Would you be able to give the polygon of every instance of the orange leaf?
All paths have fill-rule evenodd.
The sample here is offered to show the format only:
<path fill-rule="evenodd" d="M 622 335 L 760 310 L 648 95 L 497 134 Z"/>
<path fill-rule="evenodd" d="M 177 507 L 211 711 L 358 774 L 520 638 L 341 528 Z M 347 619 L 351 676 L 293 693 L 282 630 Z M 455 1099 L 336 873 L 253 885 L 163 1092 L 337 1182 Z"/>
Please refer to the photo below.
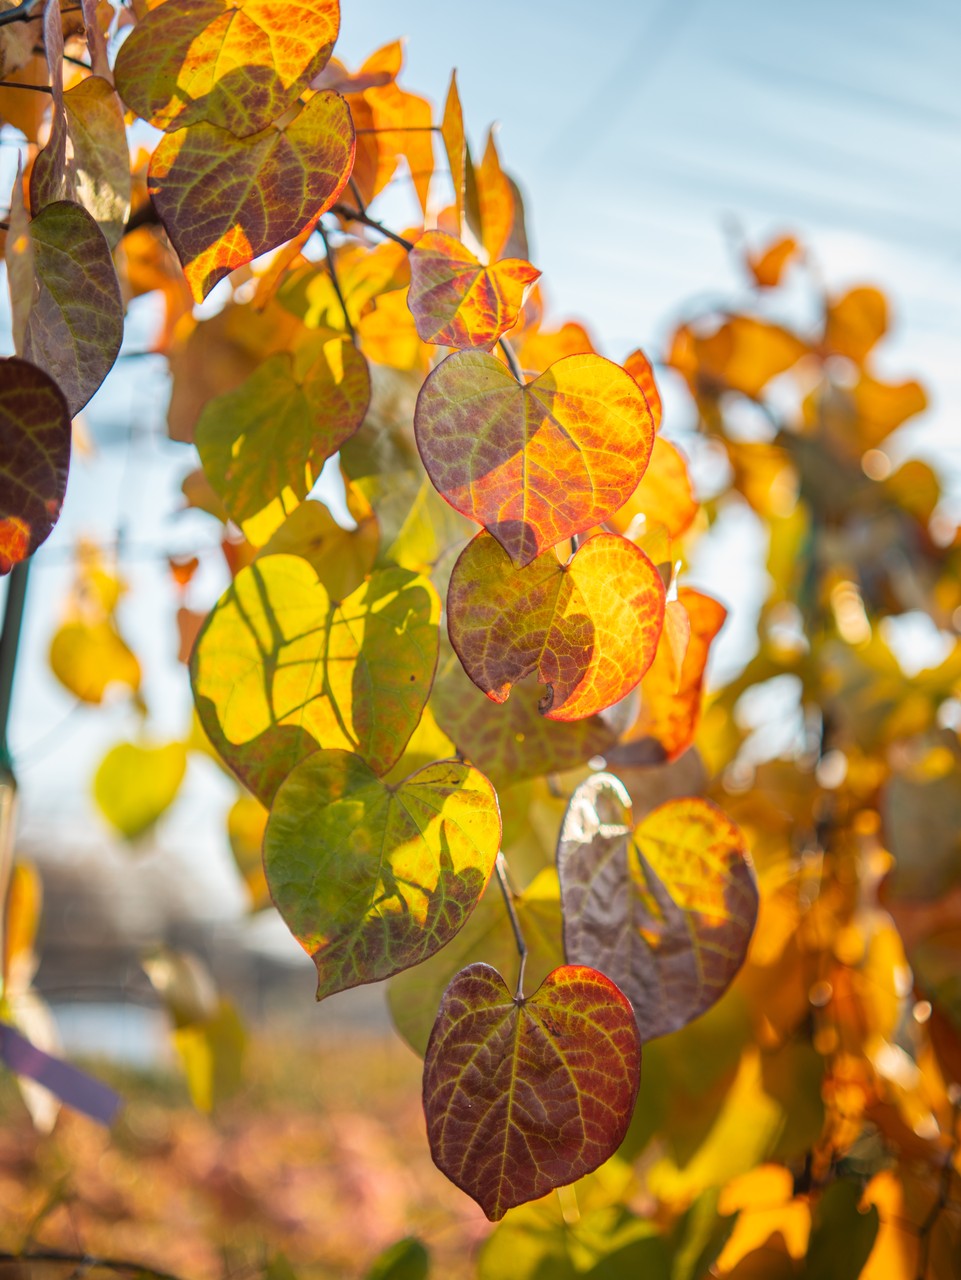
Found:
<path fill-rule="evenodd" d="M 587 540 L 565 566 L 550 552 L 518 570 L 492 537 L 481 532 L 466 546 L 452 570 L 447 605 L 450 640 L 471 679 L 495 702 L 505 702 L 515 683 L 534 671 L 549 690 L 539 709 L 554 720 L 576 720 L 588 717 L 618 701 L 637 684 L 652 661 L 663 623 L 665 599 L 661 578 L 645 554 L 620 535 L 601 533 Z"/>
<path fill-rule="evenodd" d="M 415 414 L 415 432 L 420 453 L 433 484 L 453 507 L 486 526 L 520 567 L 565 538 L 603 522 L 628 499 L 645 471 L 653 446 L 654 428 L 645 398 L 634 380 L 624 370 L 599 356 L 573 356 L 558 362 L 532 382 L 521 386 L 502 362 L 483 352 L 457 352 L 446 358 L 427 378 L 419 394 Z"/>
<path fill-rule="evenodd" d="M 521 259 L 507 259 L 485 268 L 460 241 L 442 232 L 432 231 L 422 236 L 410 254 L 411 281 L 408 300 L 421 339 L 426 342 L 459 348 L 491 348 L 502 334 L 516 323 L 525 290 L 541 273 Z"/>
<path fill-rule="evenodd" d="M 682 326 L 675 334 L 668 363 L 679 370 L 688 381 L 693 391 L 715 394 L 726 389 L 736 390 L 749 397 L 757 398 L 769 381 L 794 365 L 807 351 L 806 345 L 792 333 L 780 326 L 748 316 L 734 315 L 726 319 L 706 337 L 696 333 L 688 326 Z"/>
<path fill-rule="evenodd" d="M 492 129 L 489 133 L 482 162 L 475 171 L 482 231 L 481 240 L 491 260 L 496 260 L 503 252 L 512 234 L 515 220 L 515 201 L 511 183 L 501 167 Z"/>
<path fill-rule="evenodd" d="M 795 237 L 785 236 L 774 241 L 759 253 L 746 252 L 746 264 L 758 287 L 763 288 L 773 288 L 779 285 L 788 264 L 798 255 L 800 247 Z"/>
<path fill-rule="evenodd" d="M 456 71 L 453 71 L 445 105 L 441 128 L 441 134 L 449 164 L 455 202 L 458 234 L 462 228 L 465 208 L 466 158 L 466 141 L 462 111 L 456 79 Z"/>
<path fill-rule="evenodd" d="M 372 195 L 382 190 L 394 173 L 398 155 L 403 155 L 407 161 L 415 191 L 422 209 L 426 213 L 430 182 L 433 172 L 433 118 L 431 104 L 424 98 L 401 89 L 395 82 L 403 64 L 403 48 L 401 42 L 395 41 L 375 53 L 362 65 L 361 74 L 389 73 L 390 78 L 387 83 L 370 87 L 364 91 L 363 98 L 372 113 L 375 134 L 361 136 L 376 138 L 377 171 Z"/>
<path fill-rule="evenodd" d="M 207 122 L 164 135 L 152 156 L 149 173 L 149 190 L 160 217 L 179 255 L 196 301 L 202 301 L 218 281 L 239 266 L 293 238 L 307 223 L 333 205 L 348 180 L 354 155 L 354 133 L 346 103 L 338 94 L 318 93 L 283 127 L 271 126 L 243 140 Z M 204 209 L 204 218 L 197 218 L 198 200 Z"/>
<path fill-rule="evenodd" d="M 630 527 L 642 515 L 645 520 L 645 529 L 659 524 L 664 526 L 670 538 L 677 538 L 689 528 L 697 514 L 699 504 L 695 498 L 685 459 L 675 446 L 659 435 L 655 440 L 649 465 L 628 502 L 611 516 L 607 521 L 616 531 L 627 534 Z"/>
<path fill-rule="evenodd" d="M 888 308 L 886 298 L 880 290 L 870 287 L 856 287 L 838 299 L 829 300 L 825 317 L 824 347 L 830 352 L 847 357 L 860 365 L 888 328 Z"/>
<path fill-rule="evenodd" d="M 662 418 L 662 402 L 655 380 L 652 366 L 642 350 L 637 348 L 624 361 L 624 368 L 636 381 L 645 395 L 653 418 L 655 431 L 660 429 Z"/>

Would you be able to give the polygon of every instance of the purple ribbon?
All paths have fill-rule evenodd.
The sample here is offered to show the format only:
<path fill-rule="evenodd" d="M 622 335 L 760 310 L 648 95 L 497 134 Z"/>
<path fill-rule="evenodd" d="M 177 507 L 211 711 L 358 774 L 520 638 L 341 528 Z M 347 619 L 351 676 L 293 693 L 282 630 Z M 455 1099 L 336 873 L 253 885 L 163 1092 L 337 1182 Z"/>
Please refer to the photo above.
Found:
<path fill-rule="evenodd" d="M 65 1104 L 104 1125 L 111 1123 L 122 1101 L 119 1095 L 111 1088 L 75 1067 L 46 1053 L 33 1044 L 10 1025 L 0 1022 L 0 1057 L 15 1074 L 29 1078 L 49 1090 Z"/>

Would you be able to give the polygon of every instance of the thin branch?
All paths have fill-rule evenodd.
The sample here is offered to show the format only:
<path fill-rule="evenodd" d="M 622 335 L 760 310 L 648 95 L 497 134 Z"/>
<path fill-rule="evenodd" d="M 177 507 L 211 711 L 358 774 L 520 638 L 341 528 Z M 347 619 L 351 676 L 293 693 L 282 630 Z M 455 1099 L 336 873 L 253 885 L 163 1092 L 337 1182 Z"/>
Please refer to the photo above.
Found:
<path fill-rule="evenodd" d="M 357 205 L 358 210 L 365 215 L 366 211 L 366 206 L 355 178 L 351 175 L 349 179 L 349 185 Z"/>
<path fill-rule="evenodd" d="M 424 132 L 441 132 L 440 127 L 431 125 L 432 126 L 394 126 L 378 128 L 374 127 L 357 128 L 354 132 L 359 135 L 366 134 L 372 134 Z"/>
<path fill-rule="evenodd" d="M 503 337 L 499 339 L 499 344 L 505 356 L 508 365 L 513 375 L 520 384 L 524 386 L 524 377 L 516 355 L 508 340 Z"/>
<path fill-rule="evenodd" d="M 53 90 L 50 86 L 35 84 L 23 84 L 6 81 L 0 81 L 0 88 L 5 88 L 17 90 L 22 90 L 40 92 L 48 94 L 52 94 Z"/>
<path fill-rule="evenodd" d="M 518 1003 L 524 1000 L 523 986 L 524 973 L 528 954 L 528 949 L 521 930 L 514 903 L 514 895 L 509 883 L 506 860 L 502 851 L 498 851 L 495 865 L 495 872 L 507 910 L 520 960 L 515 998 Z"/>
<path fill-rule="evenodd" d="M 342 203 L 333 205 L 331 211 L 346 220 L 359 222 L 398 244 L 410 253 L 414 246 L 412 242 L 390 230 L 377 220 L 372 218 L 364 211 Z"/>
<path fill-rule="evenodd" d="M 62 56 L 64 61 L 71 64 L 89 71 L 91 69 L 91 65 L 83 60 L 64 53 Z M 36 55 L 43 55 L 45 51 L 42 45 L 35 45 L 32 52 Z"/>
<path fill-rule="evenodd" d="M 128 1260 L 105 1258 L 90 1254 L 61 1252 L 56 1250 L 32 1250 L 21 1254 L 15 1254 L 4 1251 L 0 1252 L 0 1261 L 9 1262 L 49 1262 L 72 1263 L 79 1269 L 87 1270 L 97 1267 L 121 1273 L 130 1273 L 138 1277 L 151 1277 L 155 1280 L 180 1280 L 180 1278 L 170 1273 L 157 1270 L 148 1265 Z"/>
<path fill-rule="evenodd" d="M 317 229 L 324 244 L 328 269 L 333 287 L 344 316 L 345 325 L 353 343 L 357 344 L 356 333 L 349 316 L 346 303 L 337 273 L 331 248 L 326 232 L 322 224 L 318 223 Z"/>
<path fill-rule="evenodd" d="M 35 16 L 33 11 L 38 7 L 39 0 L 24 0 L 13 8 L 0 13 L 0 27 L 16 22 L 29 21 Z"/>

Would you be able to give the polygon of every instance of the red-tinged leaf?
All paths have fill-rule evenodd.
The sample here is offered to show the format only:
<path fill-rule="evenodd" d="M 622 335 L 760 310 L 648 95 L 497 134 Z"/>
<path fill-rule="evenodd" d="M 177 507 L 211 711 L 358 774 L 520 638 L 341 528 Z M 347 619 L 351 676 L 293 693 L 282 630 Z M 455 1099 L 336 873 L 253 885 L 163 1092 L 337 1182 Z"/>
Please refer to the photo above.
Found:
<path fill-rule="evenodd" d="M 81 0 L 85 36 L 90 56 L 91 65 L 95 76 L 105 79 L 108 83 L 113 84 L 113 73 L 109 62 L 104 24 L 101 20 L 104 10 L 98 0 Z M 106 11 L 106 26 L 109 27 L 115 15 L 111 5 Z"/>
<path fill-rule="evenodd" d="M 354 133 L 347 105 L 339 95 L 319 92 L 284 127 L 271 126 L 243 140 L 212 124 L 202 123 L 164 136 L 151 157 L 148 182 L 150 195 L 182 263 L 196 301 L 202 301 L 218 281 L 239 266 L 293 238 L 306 224 L 333 204 L 348 181 L 354 154 Z"/>
<path fill-rule="evenodd" d="M 492 262 L 499 258 L 510 240 L 515 220 L 515 204 L 512 184 L 501 168 L 493 131 L 488 136 L 482 163 L 474 168 L 481 225 L 481 241 Z"/>
<path fill-rule="evenodd" d="M 463 116 L 456 79 L 456 71 L 452 71 L 450 84 L 446 100 L 441 126 L 441 135 L 448 161 L 453 189 L 458 232 L 462 229 L 464 220 L 467 150 Z"/>
<path fill-rule="evenodd" d="M 662 418 L 662 402 L 656 383 L 651 363 L 642 350 L 637 348 L 624 360 L 624 368 L 635 379 L 645 396 L 653 419 L 655 432 L 660 429 Z"/>
<path fill-rule="evenodd" d="M 746 252 L 746 264 L 757 286 L 761 288 L 773 288 L 778 286 L 788 265 L 799 255 L 800 245 L 793 236 L 785 236 L 776 240 L 759 253 Z"/>
<path fill-rule="evenodd" d="M 264 864 L 271 895 L 290 930 L 313 959 L 318 971 L 318 1000 L 339 990 L 385 978 L 425 959 L 447 943 L 464 924 L 487 885 L 500 844 L 501 826 L 496 797 L 488 780 L 467 765 L 452 761 L 432 763 L 393 787 L 378 779 L 359 756 L 343 751 L 319 750 L 298 765 L 278 789 L 264 837 Z"/>
<path fill-rule="evenodd" d="M 18 281 L 12 291 L 15 335 L 22 333 L 17 352 L 52 376 L 66 397 L 72 417 L 83 408 L 102 383 L 119 353 L 123 332 L 123 305 L 109 246 L 93 217 L 77 204 L 63 201 L 46 206 L 29 225 L 27 258 L 32 253 L 35 283 L 28 293 L 23 287 L 22 269 L 10 258 L 21 256 L 23 235 L 8 237 L 7 254 L 12 283 Z"/>
<path fill-rule="evenodd" d="M 751 316 L 732 315 L 710 333 L 703 335 L 684 325 L 675 333 L 668 362 L 686 378 L 694 393 L 717 394 L 729 388 L 750 397 L 757 397 L 772 379 L 794 366 L 808 351 L 807 345 L 785 328 Z"/>
<path fill-rule="evenodd" d="M 530 676 L 514 688 L 507 702 L 499 705 L 486 696 L 469 679 L 455 653 L 449 651 L 439 666 L 429 702 L 438 724 L 456 746 L 459 754 L 472 762 L 499 786 L 570 769 L 604 753 L 617 739 L 616 731 L 598 716 L 567 722 L 549 719 L 538 712 L 539 692 L 536 681 Z"/>
<path fill-rule="evenodd" d="M 206 473 L 230 515 L 254 545 L 261 546 L 276 532 L 286 516 L 312 489 L 325 462 L 364 420 L 370 397 L 370 380 L 366 361 L 349 339 L 334 339 L 270 357 L 239 387 L 208 402 L 195 429 L 195 441 Z"/>
<path fill-rule="evenodd" d="M 460 241 L 441 231 L 431 231 L 422 236 L 410 254 L 411 281 L 408 300 L 421 340 L 437 345 L 490 350 L 501 335 L 516 323 L 526 289 L 541 273 L 529 263 L 518 259 L 505 259 L 485 268 Z"/>
<path fill-rule="evenodd" d="M 41 370 L 23 360 L 11 357 L 0 361 L 0 575 L 9 572 L 13 565 L 29 557 L 47 537 L 58 519 L 66 488 L 71 442 L 70 416 L 66 402 L 58 386 Z"/>
<path fill-rule="evenodd" d="M 639 1036 L 628 1000 L 604 974 L 584 966 L 564 966 L 553 971 L 530 998 L 514 999 L 496 969 L 478 962 L 461 971 L 446 990 L 428 1047 L 424 1075 L 424 1105 L 432 1157 L 447 1177 L 479 1203 L 490 1220 L 498 1221 L 508 1209 L 539 1197 L 596 1169 L 613 1154 L 625 1136 L 637 1095 L 641 1061 Z"/>
<path fill-rule="evenodd" d="M 653 660 L 664 617 L 665 591 L 656 569 L 645 554 L 620 535 L 601 533 L 586 541 L 565 566 L 550 552 L 518 570 L 491 537 L 481 532 L 463 550 L 451 575 L 447 604 L 449 637 L 469 676 L 494 702 L 504 703 L 515 683 L 534 671 L 548 690 L 540 705 L 543 714 L 554 720 L 579 720 L 594 714 L 618 701 L 637 684 Z"/>
<path fill-rule="evenodd" d="M 644 757 L 652 764 L 676 759 L 693 741 L 700 716 L 703 684 L 710 646 L 724 623 L 727 613 L 725 607 L 710 597 L 690 588 L 681 587 L 676 604 L 685 610 L 689 621 L 689 632 L 686 650 L 678 665 L 676 652 L 660 647 L 641 687 L 641 710 L 635 725 L 621 737 L 624 744 L 637 744 L 631 754 L 635 762 L 640 763 L 637 747 L 644 747 Z"/>
<path fill-rule="evenodd" d="M 203 727 L 221 756 L 256 796 L 268 805 L 281 781 L 304 756 L 322 746 L 361 753 L 376 774 L 385 774 L 400 756 L 421 715 L 430 690 L 437 656 L 439 600 L 428 580 L 397 567 L 378 571 L 342 602 L 333 601 L 310 564 L 296 555 L 265 556 L 240 571 L 212 612 L 198 640 L 190 664 L 194 694 Z"/>
<path fill-rule="evenodd" d="M 565 952 L 570 962 L 602 965 L 633 1003 L 642 1040 L 647 1041 L 682 1027 L 708 1009 L 723 994 L 743 963 L 757 916 L 758 890 L 740 830 L 711 802 L 698 798 L 671 800 L 648 813 L 634 829 L 628 794 L 617 778 L 603 773 L 592 776 L 574 792 L 562 827 L 557 856 L 565 924 Z"/>
<path fill-rule="evenodd" d="M 633 378 L 618 366 L 596 355 L 573 356 L 559 361 L 532 382 L 520 385 L 502 362 L 483 352 L 456 352 L 442 361 L 423 383 L 415 410 L 415 433 L 421 457 L 435 487 L 454 508 L 485 526 L 521 568 L 567 537 L 598 525 L 628 500 L 646 469 L 654 442 L 654 427 L 646 401 Z"/>
<path fill-rule="evenodd" d="M 118 90 L 129 108 L 161 130 L 180 129 L 203 122 L 217 126 L 240 138 L 256 134 L 276 121 L 326 65 L 339 30 L 339 0 L 238 0 L 227 7 L 219 0 L 167 0 L 143 16 L 118 53 L 115 70 Z"/>
<path fill-rule="evenodd" d="M 693 523 L 699 508 L 685 459 L 678 448 L 659 435 L 654 444 L 649 464 L 637 487 L 625 505 L 610 516 L 607 522 L 616 531 L 632 536 L 649 532 L 655 525 L 662 525 L 670 538 L 680 537 Z"/>
<path fill-rule="evenodd" d="M 839 298 L 828 301 L 825 315 L 824 346 L 828 351 L 845 356 L 860 365 L 888 328 L 888 305 L 884 294 L 874 287 L 856 287 Z"/>
<path fill-rule="evenodd" d="M 64 107 L 63 72 L 63 56 L 64 52 L 63 23 L 58 4 L 46 3 L 43 15 L 43 45 L 48 68 L 52 105 L 49 137 L 45 146 L 35 159 L 30 178 L 30 208 L 33 215 L 37 214 L 44 205 L 69 196 L 63 186 L 66 157 L 67 125 Z"/>

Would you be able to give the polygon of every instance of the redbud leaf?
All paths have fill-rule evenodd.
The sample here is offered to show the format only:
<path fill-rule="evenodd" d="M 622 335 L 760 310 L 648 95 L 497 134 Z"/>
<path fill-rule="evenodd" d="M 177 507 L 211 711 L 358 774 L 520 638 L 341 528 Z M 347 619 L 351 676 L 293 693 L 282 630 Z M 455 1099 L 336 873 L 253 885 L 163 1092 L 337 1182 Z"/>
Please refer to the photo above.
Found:
<path fill-rule="evenodd" d="M 346 751 L 320 750 L 301 762 L 279 786 L 264 837 L 264 866 L 272 897 L 290 930 L 313 959 L 318 972 L 318 999 L 340 990 L 385 978 L 427 958 L 454 937 L 474 908 L 490 876 L 500 844 L 500 815 L 492 786 L 478 771 L 456 761 L 434 762 L 392 787 L 375 776 L 361 757 Z"/>
<path fill-rule="evenodd" d="M 539 1197 L 596 1169 L 615 1152 L 626 1134 L 640 1079 L 640 1041 L 629 1001 L 605 975 L 585 966 L 563 966 L 551 972 L 533 995 L 522 1000 L 512 996 L 497 970 L 477 962 L 457 974 L 445 993 L 426 1053 L 423 1094 L 429 1142 L 434 1162 L 458 1186 L 479 1203 L 490 1220 L 498 1221 L 508 1209 Z"/>
<path fill-rule="evenodd" d="M 278 118 L 326 65 L 339 30 L 339 0 L 238 0 L 226 7 L 220 0 L 169 0 L 145 13 L 119 50 L 115 71 L 118 90 L 131 110 L 161 130 L 180 129 L 206 121 L 243 139 L 264 129 Z"/>
<path fill-rule="evenodd" d="M 633 536 L 656 525 L 662 525 L 670 538 L 680 537 L 690 526 L 698 513 L 698 503 L 695 497 L 685 458 L 675 445 L 659 435 L 654 444 L 649 464 L 637 487 L 625 505 L 609 517 L 607 523 L 617 531 Z M 640 515 L 644 517 L 643 525 L 639 519 Z"/>
<path fill-rule="evenodd" d="M 220 755 L 255 795 L 268 805 L 283 778 L 304 756 L 322 746 L 358 752 L 378 775 L 386 773 L 402 753 L 427 701 L 436 663 L 440 601 L 428 580 L 401 568 L 379 570 L 340 603 L 332 599 L 311 564 L 297 556 L 273 555 L 260 558 L 240 571 L 211 613 L 197 641 L 190 663 L 193 690 L 202 724 Z"/>
<path fill-rule="evenodd" d="M 96 221 L 112 250 L 119 244 L 130 209 L 131 184 L 130 159 L 122 107 L 111 85 L 99 76 L 90 76 L 68 89 L 63 98 L 70 149 L 66 156 L 61 195 L 83 206 Z"/>
<path fill-rule="evenodd" d="M 0 361 L 0 574 L 8 573 L 12 566 L 28 557 L 46 540 L 59 516 L 66 489 L 71 447 L 71 432 L 69 408 L 59 387 L 43 371 L 24 360 L 13 357 Z"/>
<path fill-rule="evenodd" d="M 333 204 L 348 181 L 354 153 L 354 133 L 347 105 L 338 94 L 317 92 L 293 117 L 242 139 L 215 125 L 204 123 L 164 135 L 152 155 L 147 186 L 162 222 L 178 254 L 196 302 L 203 300 L 217 282 L 237 267 L 293 238 L 305 225 Z"/>
<path fill-rule="evenodd" d="M 839 298 L 831 299 L 826 306 L 824 340 L 824 345 L 830 351 L 847 357 L 860 365 L 872 349 L 888 330 L 888 306 L 886 296 L 875 287 L 861 286 L 852 289 Z"/>
<path fill-rule="evenodd" d="M 441 126 L 441 135 L 448 161 L 453 189 L 458 231 L 462 231 L 465 206 L 467 147 L 462 110 L 456 78 L 456 71 L 452 71 Z"/>
<path fill-rule="evenodd" d="M 708 1009 L 723 994 L 743 963 L 757 916 L 758 890 L 741 831 L 713 803 L 697 797 L 671 800 L 650 812 L 634 827 L 628 794 L 617 778 L 600 772 L 581 784 L 574 793 L 561 829 L 557 859 L 563 904 L 565 951 L 569 962 L 601 964 L 633 1003 L 642 1040 L 647 1041 L 682 1027 Z"/>
<path fill-rule="evenodd" d="M 324 463 L 362 423 L 370 399 L 370 380 L 366 361 L 349 339 L 334 338 L 306 349 L 272 355 L 238 387 L 208 402 L 195 428 L 195 441 L 207 476 L 232 517 L 254 545 L 263 545 L 314 486 Z"/>
<path fill-rule="evenodd" d="M 488 135 L 485 151 L 481 162 L 474 169 L 481 227 L 481 241 L 491 260 L 499 258 L 510 240 L 515 221 L 515 201 L 513 185 L 501 167 L 493 130 Z"/>
<path fill-rule="evenodd" d="M 784 236 L 776 239 L 758 253 L 748 251 L 745 257 L 746 265 L 757 286 L 761 288 L 773 288 L 779 285 L 787 267 L 793 259 L 799 256 L 801 248 L 797 240 L 791 236 Z"/>
<path fill-rule="evenodd" d="M 515 683 L 534 671 L 549 691 L 541 704 L 541 713 L 555 720 L 580 720 L 614 704 L 638 683 L 653 659 L 664 618 L 665 590 L 657 570 L 645 554 L 621 535 L 601 533 L 585 542 L 565 566 L 550 551 L 519 570 L 489 534 L 480 533 L 463 550 L 451 574 L 447 605 L 449 639 L 470 677 L 494 702 L 504 703 Z"/>
<path fill-rule="evenodd" d="M 415 432 L 421 457 L 435 487 L 454 508 L 485 526 L 520 567 L 564 539 L 601 523 L 630 498 L 648 464 L 654 440 L 654 426 L 645 398 L 634 379 L 618 366 L 596 355 L 572 356 L 557 362 L 532 382 L 521 386 L 501 361 L 481 351 L 453 352 L 424 380 L 415 411 Z"/>
<path fill-rule="evenodd" d="M 173 802 L 180 788 L 186 769 L 186 749 L 183 743 L 175 742 L 157 746 L 146 746 L 129 742 L 120 742 L 107 752 L 97 769 L 93 782 L 94 800 L 105 818 L 126 840 L 134 840 L 150 829 Z"/>
<path fill-rule="evenodd" d="M 312 499 L 298 505 L 265 545 L 262 554 L 296 554 L 307 560 L 315 569 L 318 577 L 333 599 L 342 599 L 358 588 L 373 568 L 377 553 L 380 536 L 378 521 L 372 510 L 361 516 L 355 529 L 347 529 L 337 523 L 323 503 Z"/>
<path fill-rule="evenodd" d="M 410 255 L 411 280 L 408 301 L 420 338 L 425 342 L 460 348 L 491 348 L 503 334 L 516 323 L 525 290 L 541 273 L 529 263 L 515 258 L 502 260 L 485 268 L 458 239 L 440 231 L 429 231 L 419 239 Z"/>
<path fill-rule="evenodd" d="M 141 678 L 140 664 L 110 619 L 88 622 L 80 620 L 66 622 L 56 631 L 51 642 L 49 658 L 52 671 L 68 691 L 85 703 L 100 704 L 108 688 L 114 684 L 123 685 L 134 694 L 139 690 Z"/>
<path fill-rule="evenodd" d="M 652 365 L 642 350 L 637 348 L 625 359 L 623 368 L 635 379 L 645 396 L 653 419 L 655 431 L 660 429 L 662 418 L 662 402 L 655 380 Z"/>

